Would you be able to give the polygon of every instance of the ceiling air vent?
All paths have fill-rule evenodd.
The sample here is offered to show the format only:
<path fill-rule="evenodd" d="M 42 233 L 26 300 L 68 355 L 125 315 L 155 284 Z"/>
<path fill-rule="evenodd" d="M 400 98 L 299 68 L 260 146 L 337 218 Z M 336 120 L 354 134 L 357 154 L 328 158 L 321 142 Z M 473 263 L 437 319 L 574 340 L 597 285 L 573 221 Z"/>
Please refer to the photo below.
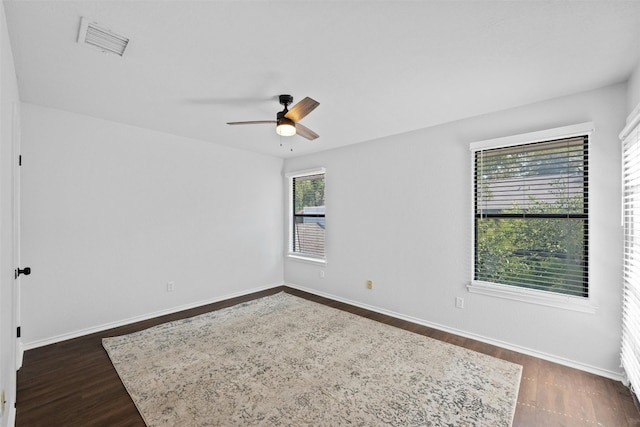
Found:
<path fill-rule="evenodd" d="M 78 43 L 89 45 L 94 47 L 104 52 L 114 53 L 122 57 L 129 42 L 128 38 L 116 34 L 84 17 L 81 20 L 78 38 Z"/>

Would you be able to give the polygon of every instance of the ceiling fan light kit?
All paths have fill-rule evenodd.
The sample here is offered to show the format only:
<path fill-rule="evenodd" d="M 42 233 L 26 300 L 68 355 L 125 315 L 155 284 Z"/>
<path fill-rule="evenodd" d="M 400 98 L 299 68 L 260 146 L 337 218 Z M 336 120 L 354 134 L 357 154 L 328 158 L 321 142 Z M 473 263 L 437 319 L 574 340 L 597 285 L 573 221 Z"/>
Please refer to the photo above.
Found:
<path fill-rule="evenodd" d="M 278 119 L 277 123 L 276 132 L 278 135 L 285 136 L 292 136 L 296 134 L 295 124 L 292 120 L 285 117 L 281 117 L 283 118 Z"/>
<path fill-rule="evenodd" d="M 316 108 L 320 103 L 308 97 L 305 98 L 294 106 L 289 111 L 288 107 L 293 101 L 292 95 L 279 95 L 279 103 L 284 106 L 283 110 L 277 113 L 276 120 L 245 121 L 241 122 L 227 122 L 228 125 L 240 125 L 255 124 L 276 123 L 276 134 L 283 136 L 292 136 L 297 134 L 309 140 L 313 140 L 319 137 L 319 135 L 299 123 L 298 122 Z"/>

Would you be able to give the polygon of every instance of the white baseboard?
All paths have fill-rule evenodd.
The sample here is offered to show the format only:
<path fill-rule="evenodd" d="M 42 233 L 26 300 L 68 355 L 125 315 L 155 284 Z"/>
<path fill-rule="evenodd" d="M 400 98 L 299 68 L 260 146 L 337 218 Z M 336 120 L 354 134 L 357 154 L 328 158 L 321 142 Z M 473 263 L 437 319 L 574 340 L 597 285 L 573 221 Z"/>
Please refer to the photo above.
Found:
<path fill-rule="evenodd" d="M 365 304 L 312 289 L 302 286 L 290 283 L 285 283 L 286 286 L 306 292 L 331 299 L 393 317 L 446 332 L 500 347 L 577 369 L 624 383 L 626 379 L 622 373 L 603 369 L 554 355 L 502 341 L 431 322 Z"/>
<path fill-rule="evenodd" d="M 263 286 L 244 291 L 196 302 L 151 313 L 76 331 L 28 343 L 20 343 L 20 355 L 27 350 L 32 349 L 125 325 L 214 303 L 281 286 L 285 286 L 352 305 L 396 318 L 475 340 L 539 358 L 625 383 L 626 379 L 622 373 L 603 369 L 554 355 L 476 334 L 409 316 L 334 295 L 291 283 L 278 283 Z M 22 363 L 21 355 L 19 361 L 20 367 Z"/>
<path fill-rule="evenodd" d="M 63 341 L 122 326 L 186 310 L 238 297 L 284 285 L 284 283 L 276 283 L 255 288 L 206 300 L 195 302 L 150 313 L 100 325 L 75 331 L 27 343 L 22 343 L 21 348 L 22 352 Z"/>

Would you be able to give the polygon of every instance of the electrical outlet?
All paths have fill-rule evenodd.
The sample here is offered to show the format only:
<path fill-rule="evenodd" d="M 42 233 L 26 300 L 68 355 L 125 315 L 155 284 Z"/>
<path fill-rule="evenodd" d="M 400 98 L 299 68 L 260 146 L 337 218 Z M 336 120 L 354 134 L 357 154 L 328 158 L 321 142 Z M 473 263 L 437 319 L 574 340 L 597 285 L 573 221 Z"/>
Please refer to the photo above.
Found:
<path fill-rule="evenodd" d="M 167 292 L 173 292 L 175 289 L 175 282 L 173 281 L 169 281 L 167 284 Z"/>
<path fill-rule="evenodd" d="M 371 280 L 367 280 L 367 287 L 368 289 L 372 289 L 373 285 L 373 281 Z"/>
<path fill-rule="evenodd" d="M 325 277 L 325 273 L 324 270 L 320 270 L 319 275 L 320 278 L 324 278 Z"/>
<path fill-rule="evenodd" d="M 464 298 L 460 297 L 456 297 L 455 302 L 455 304 L 456 308 L 463 309 L 464 307 Z"/>

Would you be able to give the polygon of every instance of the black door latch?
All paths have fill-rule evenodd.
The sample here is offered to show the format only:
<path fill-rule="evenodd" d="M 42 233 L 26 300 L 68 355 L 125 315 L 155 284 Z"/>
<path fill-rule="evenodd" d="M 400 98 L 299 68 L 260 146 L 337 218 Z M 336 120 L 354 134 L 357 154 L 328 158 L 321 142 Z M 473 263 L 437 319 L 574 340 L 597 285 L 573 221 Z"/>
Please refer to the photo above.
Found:
<path fill-rule="evenodd" d="M 30 275 L 31 273 L 31 268 L 29 267 L 24 267 L 26 268 L 22 269 L 19 268 L 15 270 L 15 276 L 16 280 L 21 274 L 27 275 Z"/>

